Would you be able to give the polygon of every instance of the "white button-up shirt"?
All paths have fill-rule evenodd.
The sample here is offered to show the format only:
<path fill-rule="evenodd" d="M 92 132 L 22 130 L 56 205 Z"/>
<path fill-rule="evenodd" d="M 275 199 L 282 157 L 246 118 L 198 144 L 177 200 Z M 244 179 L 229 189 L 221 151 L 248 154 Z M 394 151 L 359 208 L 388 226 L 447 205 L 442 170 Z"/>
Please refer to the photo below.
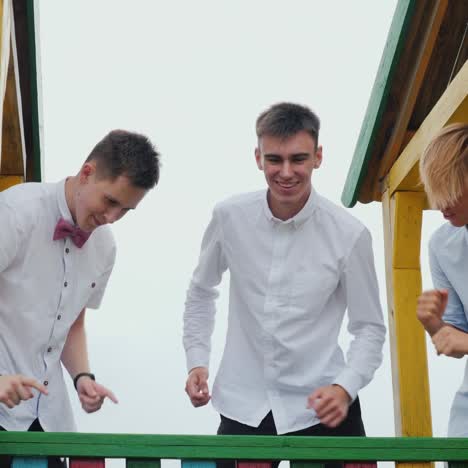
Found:
<path fill-rule="evenodd" d="M 468 276 L 468 231 L 466 227 L 455 227 L 448 223 L 441 226 L 432 236 L 429 245 L 429 255 L 431 272 L 434 286 L 439 289 L 444 288 L 448 290 L 448 303 L 443 317 L 444 321 L 468 333 L 468 290 L 467 286 Z M 468 363 L 467 361 L 463 382 L 455 397 L 451 410 L 448 431 L 448 437 L 468 437 Z"/>
<path fill-rule="evenodd" d="M 49 395 L 45 396 L 33 389 L 34 399 L 22 402 L 12 410 L 0 403 L 0 425 L 9 430 L 26 430 L 37 417 L 45 431 L 70 431 L 75 429 L 73 417 L 63 378 L 60 358 L 69 329 L 84 307 L 98 308 L 115 260 L 115 241 L 107 225 L 96 229 L 82 248 L 78 249 L 69 238 L 53 241 L 53 235 L 57 220 L 62 217 L 73 224 L 72 217 L 65 198 L 65 180 L 55 184 L 29 183 L 18 185 L 0 193 L 0 374 L 21 374 L 34 378 L 48 386 Z"/>
<path fill-rule="evenodd" d="M 314 411 L 306 408 L 307 396 L 319 387 L 335 383 L 341 385 L 354 400 L 359 389 L 368 383 L 381 362 L 385 332 L 373 260 L 370 234 L 362 224 L 344 210 L 314 192 L 302 210 L 287 222 L 274 218 L 268 206 L 266 190 L 234 197 L 217 205 L 203 239 L 200 258 L 188 290 L 184 318 L 184 342 L 188 370 L 198 366 L 209 366 L 210 340 L 214 325 L 216 290 L 225 269 L 230 270 L 230 295 L 227 337 L 223 357 L 212 390 L 212 404 L 219 413 L 256 428 L 268 412 L 272 411 L 279 435 L 319 424 Z M 337 341 L 346 308 L 349 316 L 348 330 L 354 337 L 345 359 Z"/>

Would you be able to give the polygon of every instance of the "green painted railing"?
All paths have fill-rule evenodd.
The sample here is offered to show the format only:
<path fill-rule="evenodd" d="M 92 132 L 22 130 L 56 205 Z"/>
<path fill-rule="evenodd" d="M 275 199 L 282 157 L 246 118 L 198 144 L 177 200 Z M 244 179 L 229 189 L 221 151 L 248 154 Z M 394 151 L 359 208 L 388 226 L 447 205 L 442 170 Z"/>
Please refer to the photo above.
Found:
<path fill-rule="evenodd" d="M 290 460 L 293 465 L 317 463 L 335 460 L 346 460 L 348 465 L 371 465 L 376 461 L 422 462 L 435 461 L 448 461 L 459 467 L 468 465 L 468 439 L 442 438 L 384 438 L 332 437 L 236 436 L 151 435 L 62 433 L 0 432 L 0 455 L 9 455 L 19 457 L 26 461 L 28 457 L 60 456 L 84 459 L 88 458 L 101 459 L 100 464 L 80 464 L 74 466 L 104 466 L 104 459 L 109 458 L 127 459 L 127 466 L 139 466 L 144 467 L 159 466 L 159 459 L 178 459 L 183 461 L 183 466 L 190 459 L 197 467 L 220 459 L 241 460 Z M 33 464 L 25 465 L 18 464 L 15 466 L 47 466 Z M 247 462 L 246 465 L 255 465 Z"/>

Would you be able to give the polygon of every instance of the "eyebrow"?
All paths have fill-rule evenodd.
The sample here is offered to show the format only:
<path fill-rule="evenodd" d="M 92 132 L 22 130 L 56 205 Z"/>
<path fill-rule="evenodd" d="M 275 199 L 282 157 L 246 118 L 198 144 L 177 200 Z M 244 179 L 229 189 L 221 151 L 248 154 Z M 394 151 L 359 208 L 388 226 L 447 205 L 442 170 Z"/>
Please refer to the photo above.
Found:
<path fill-rule="evenodd" d="M 300 153 L 295 153 L 291 155 L 291 158 L 303 156 L 305 156 L 309 157 L 311 154 L 307 152 L 302 152 Z M 274 153 L 266 153 L 262 156 L 265 157 L 273 157 L 282 158 L 282 156 L 278 154 Z"/>
<path fill-rule="evenodd" d="M 122 207 L 123 209 L 128 210 L 133 210 L 136 208 L 132 207 L 124 207 L 122 203 L 114 197 L 110 195 L 106 194 L 105 193 L 106 198 L 110 201 L 114 203 L 116 203 Z"/>

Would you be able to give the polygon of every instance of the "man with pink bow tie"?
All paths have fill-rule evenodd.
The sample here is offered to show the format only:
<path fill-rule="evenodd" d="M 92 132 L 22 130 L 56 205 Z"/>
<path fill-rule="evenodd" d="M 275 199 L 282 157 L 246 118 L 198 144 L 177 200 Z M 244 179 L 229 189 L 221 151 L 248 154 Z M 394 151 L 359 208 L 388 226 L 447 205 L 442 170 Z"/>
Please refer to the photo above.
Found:
<path fill-rule="evenodd" d="M 0 427 L 5 430 L 73 431 L 75 427 L 62 373 L 61 362 L 73 380 L 83 409 L 89 413 L 99 410 L 105 398 L 118 403 L 112 392 L 97 382 L 89 367 L 84 324 L 85 308 L 99 308 L 114 262 L 116 250 L 114 239 L 108 225 L 120 219 L 130 210 L 134 210 L 148 191 L 157 184 L 159 176 L 159 155 L 151 143 L 145 136 L 121 130 L 113 130 L 95 146 L 77 174 L 58 183 L 28 183 L 15 186 L 0 193 Z"/>

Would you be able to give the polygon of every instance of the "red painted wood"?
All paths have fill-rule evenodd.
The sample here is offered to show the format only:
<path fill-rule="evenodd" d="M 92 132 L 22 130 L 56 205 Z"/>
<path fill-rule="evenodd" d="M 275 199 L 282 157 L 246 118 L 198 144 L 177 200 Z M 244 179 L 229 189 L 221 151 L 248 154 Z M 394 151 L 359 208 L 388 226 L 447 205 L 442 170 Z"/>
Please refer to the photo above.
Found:
<path fill-rule="evenodd" d="M 377 462 L 350 462 L 344 464 L 344 468 L 377 468 Z"/>
<path fill-rule="evenodd" d="M 271 468 L 272 464 L 272 462 L 262 461 L 238 461 L 237 464 L 237 468 Z"/>
<path fill-rule="evenodd" d="M 70 458 L 69 463 L 69 468 L 105 468 L 105 459 L 89 459 L 91 458 L 84 459 L 74 458 Z"/>

